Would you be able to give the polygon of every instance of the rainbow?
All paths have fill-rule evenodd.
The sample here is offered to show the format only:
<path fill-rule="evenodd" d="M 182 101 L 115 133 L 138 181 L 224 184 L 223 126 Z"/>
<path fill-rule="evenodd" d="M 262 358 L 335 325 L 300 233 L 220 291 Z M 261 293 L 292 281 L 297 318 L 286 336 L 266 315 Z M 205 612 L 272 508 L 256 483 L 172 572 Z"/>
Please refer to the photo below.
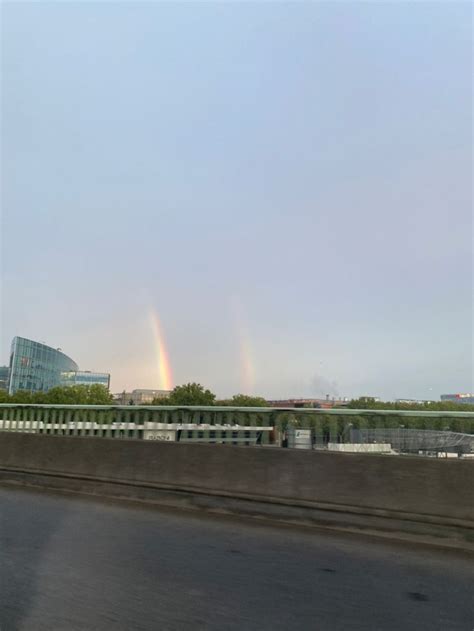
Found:
<path fill-rule="evenodd" d="M 150 313 L 150 322 L 152 328 L 157 360 L 158 376 L 158 385 L 160 389 L 167 390 L 171 390 L 173 387 L 173 382 L 171 366 L 161 325 L 158 315 L 153 309 Z"/>
<path fill-rule="evenodd" d="M 240 386 L 242 394 L 253 394 L 255 379 L 255 368 L 252 347 L 245 320 L 241 301 L 237 296 L 233 296 L 230 301 L 231 309 L 233 314 L 234 324 L 237 336 L 238 344 L 240 375 Z"/>
<path fill-rule="evenodd" d="M 240 366 L 240 378 L 242 390 L 242 394 L 252 394 L 253 392 L 255 377 L 255 371 L 254 364 L 250 342 L 247 333 L 242 327 L 239 332 L 239 344 Z"/>

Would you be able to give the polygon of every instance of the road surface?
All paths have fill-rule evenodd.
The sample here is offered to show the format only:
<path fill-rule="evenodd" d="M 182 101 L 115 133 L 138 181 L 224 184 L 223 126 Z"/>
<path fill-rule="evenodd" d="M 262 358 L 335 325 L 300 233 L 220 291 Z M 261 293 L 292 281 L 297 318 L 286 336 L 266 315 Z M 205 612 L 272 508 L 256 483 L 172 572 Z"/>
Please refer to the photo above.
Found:
<path fill-rule="evenodd" d="M 474 561 L 473 556 L 399 544 L 372 542 L 368 539 L 286 527 L 271 527 L 242 520 L 166 511 L 124 503 L 0 487 L 0 631 L 155 631 L 203 629 L 212 631 L 253 630 L 383 631 L 474 630 Z"/>

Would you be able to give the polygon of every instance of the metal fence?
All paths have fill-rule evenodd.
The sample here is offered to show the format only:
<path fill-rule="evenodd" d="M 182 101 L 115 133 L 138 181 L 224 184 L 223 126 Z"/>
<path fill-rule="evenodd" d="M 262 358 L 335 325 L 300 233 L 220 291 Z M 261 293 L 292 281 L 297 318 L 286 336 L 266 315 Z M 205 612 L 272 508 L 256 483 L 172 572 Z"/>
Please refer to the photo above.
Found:
<path fill-rule="evenodd" d="M 268 415 L 244 412 L 239 408 L 195 407 L 53 405 L 11 404 L 1 404 L 0 409 L 0 431 L 88 437 L 139 439 L 162 441 L 214 443 L 241 445 L 266 445 L 274 443 L 274 427 L 268 423 Z"/>
<path fill-rule="evenodd" d="M 213 407 L 126 406 L 50 405 L 14 404 L 0 404 L 0 431 L 26 432 L 43 434 L 192 442 L 287 446 L 288 431 L 292 428 L 310 430 L 310 445 L 316 448 L 325 448 L 332 443 L 355 443 L 355 431 L 359 432 L 358 439 L 370 443 L 390 437 L 394 440 L 405 430 L 434 431 L 444 435 L 450 432 L 474 435 L 474 412 L 424 412 L 416 411 L 290 408 L 263 408 Z M 389 432 L 390 436 L 369 434 L 375 430 Z"/>
<path fill-rule="evenodd" d="M 459 455 L 472 453 L 474 449 L 474 434 L 449 431 L 444 431 L 401 428 L 391 429 L 350 429 L 350 442 L 354 444 L 382 444 L 390 445 L 391 449 L 399 453 L 455 453 Z"/>

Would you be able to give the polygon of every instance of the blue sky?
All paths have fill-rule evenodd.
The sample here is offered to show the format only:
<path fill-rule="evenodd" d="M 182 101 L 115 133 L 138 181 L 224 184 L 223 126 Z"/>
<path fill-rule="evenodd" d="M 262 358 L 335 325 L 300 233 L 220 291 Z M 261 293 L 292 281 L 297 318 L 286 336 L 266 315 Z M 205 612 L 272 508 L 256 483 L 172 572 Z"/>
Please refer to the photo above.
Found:
<path fill-rule="evenodd" d="M 244 390 L 272 397 L 325 395 L 437 398 L 441 392 L 473 390 L 472 299 L 471 77 L 472 11 L 470 3 L 20 3 L 3 4 L 2 95 L 2 312 L 0 360 L 7 362 L 11 338 L 17 334 L 60 347 L 84 368 L 111 371 L 113 389 L 159 386 L 158 359 L 150 322 L 151 310 L 159 315 L 176 384 L 196 379 L 223 397 Z"/>

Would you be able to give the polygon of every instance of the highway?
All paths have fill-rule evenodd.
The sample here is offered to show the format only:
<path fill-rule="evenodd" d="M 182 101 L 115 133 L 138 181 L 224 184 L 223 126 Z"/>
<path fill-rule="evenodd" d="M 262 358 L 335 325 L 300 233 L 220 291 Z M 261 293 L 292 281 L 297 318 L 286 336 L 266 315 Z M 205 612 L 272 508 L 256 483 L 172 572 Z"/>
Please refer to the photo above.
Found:
<path fill-rule="evenodd" d="M 215 631 L 250 630 L 311 630 L 326 631 L 375 630 L 456 630 L 471 631 L 474 627 L 474 558 L 462 553 L 371 540 L 362 537 L 331 534 L 309 529 L 270 526 L 237 519 L 168 511 L 133 504 L 0 486 L 0 631 L 150 631 L 200 629 Z"/>

